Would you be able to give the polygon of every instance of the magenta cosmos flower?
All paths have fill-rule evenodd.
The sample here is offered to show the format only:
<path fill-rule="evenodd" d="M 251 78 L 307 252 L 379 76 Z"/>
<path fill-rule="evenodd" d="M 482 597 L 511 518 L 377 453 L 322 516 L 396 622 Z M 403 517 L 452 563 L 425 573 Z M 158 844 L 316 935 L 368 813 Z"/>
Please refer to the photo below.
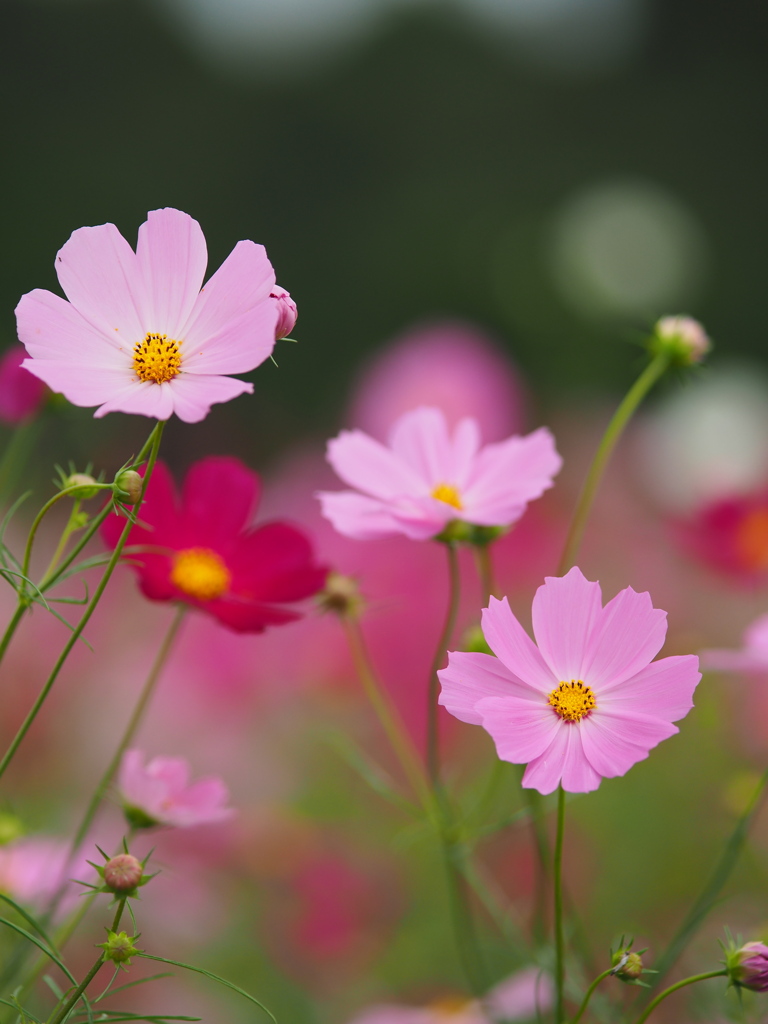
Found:
<path fill-rule="evenodd" d="M 136 253 L 113 224 L 79 228 L 57 254 L 55 268 L 68 301 L 39 288 L 23 296 L 16 310 L 19 337 L 31 357 L 23 366 L 77 406 L 98 406 L 96 417 L 114 411 L 137 413 L 165 421 L 174 413 L 187 422 L 199 422 L 213 405 L 253 390 L 252 384 L 227 376 L 252 370 L 270 356 L 274 345 L 279 312 L 278 299 L 269 295 L 275 287 L 275 274 L 262 246 L 242 240 L 203 288 L 208 255 L 202 229 L 192 217 L 174 209 L 152 211 L 139 231 Z"/>
<path fill-rule="evenodd" d="M 22 365 L 26 355 L 24 347 L 14 343 L 0 358 L 0 420 L 11 425 L 16 425 L 35 415 L 45 401 L 48 390 L 43 382 L 32 375 Z"/>
<path fill-rule="evenodd" d="M 522 516 L 528 502 L 549 488 L 562 463 L 549 430 L 542 428 L 525 437 L 516 436 L 481 448 L 479 426 L 473 418 L 462 419 L 451 436 L 443 413 L 437 408 L 422 407 L 400 416 L 390 431 L 388 447 L 359 430 L 344 431 L 328 444 L 327 458 L 339 477 L 356 490 L 318 493 L 324 515 L 340 533 L 359 539 L 374 539 L 401 533 L 417 541 L 438 536 L 451 521 L 460 520 L 479 526 L 509 526 Z"/>
<path fill-rule="evenodd" d="M 653 608 L 649 595 L 626 588 L 603 607 L 599 583 L 587 581 L 576 566 L 563 578 L 547 578 L 534 597 L 532 613 L 536 647 L 510 610 L 507 600 L 491 600 L 481 619 L 484 636 L 497 657 L 478 653 L 451 653 L 448 667 L 438 673 L 443 687 L 439 702 L 460 720 L 485 727 L 493 739 L 500 759 L 527 765 L 522 784 L 547 795 L 561 784 L 569 793 L 596 790 L 602 778 L 623 775 L 661 741 L 679 731 L 672 723 L 684 717 L 692 706 L 692 694 L 701 677 L 695 655 L 677 656 L 651 661 L 663 645 L 666 633 L 666 612 Z"/>
<path fill-rule="evenodd" d="M 124 755 L 120 766 L 118 783 L 125 815 L 133 827 L 144 828 L 160 825 L 187 827 L 227 820 L 236 812 L 228 807 L 229 793 L 223 781 L 217 777 L 204 777 L 190 784 L 190 767 L 183 758 L 157 757 L 145 764 L 143 752 L 129 749 Z"/>
<path fill-rule="evenodd" d="M 260 632 L 270 625 L 284 624 L 302 617 L 299 611 L 282 606 L 311 596 L 323 587 L 327 570 L 315 562 L 310 540 L 296 527 L 276 520 L 254 529 L 247 529 L 260 494 L 259 476 L 234 457 L 210 457 L 195 463 L 188 473 L 179 500 L 168 467 L 157 462 L 139 517 L 149 528 L 133 527 L 128 544 L 149 546 L 153 549 L 131 557 L 141 562 L 136 568 L 143 593 L 152 600 L 185 602 L 210 614 L 237 632 Z M 101 534 L 110 546 L 116 545 L 125 521 L 114 515 L 104 522 Z"/>

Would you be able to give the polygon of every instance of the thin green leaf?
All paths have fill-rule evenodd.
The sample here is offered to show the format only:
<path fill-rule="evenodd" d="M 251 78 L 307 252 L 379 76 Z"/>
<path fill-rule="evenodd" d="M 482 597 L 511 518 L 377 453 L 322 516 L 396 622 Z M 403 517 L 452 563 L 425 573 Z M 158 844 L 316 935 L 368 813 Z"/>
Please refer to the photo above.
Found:
<path fill-rule="evenodd" d="M 48 974 L 43 976 L 43 981 L 53 993 L 60 1002 L 64 997 L 64 992 L 60 987 Z"/>
<path fill-rule="evenodd" d="M 110 991 L 109 994 L 113 996 L 128 989 L 156 980 L 169 977 L 174 977 L 173 972 L 163 972 L 158 974 L 139 979 L 122 985 Z M 104 997 L 104 993 L 96 999 L 93 1000 L 94 1004 L 100 1001 Z"/>
<path fill-rule="evenodd" d="M 391 784 L 387 775 L 381 768 L 369 759 L 365 755 L 355 743 L 346 736 L 340 733 L 330 733 L 325 738 L 328 743 L 363 779 L 376 793 L 413 817 L 422 817 L 422 812 L 420 808 L 399 794 Z"/>
<path fill-rule="evenodd" d="M 55 944 L 50 937 L 36 919 L 10 897 L 6 894 L 0 892 L 0 898 L 11 906 L 42 938 L 49 946 L 53 950 L 58 953 Z"/>
<path fill-rule="evenodd" d="M 4 998 L 0 998 L 0 1004 L 8 1006 L 21 1013 L 28 1019 L 34 1022 L 34 1024 L 42 1024 L 42 1022 L 33 1014 L 25 1008 L 21 1007 L 17 1001 L 12 1001 Z"/>
<path fill-rule="evenodd" d="M 75 987 L 78 983 L 66 966 L 56 954 L 56 953 L 25 929 L 3 917 L 0 917 L 0 924 L 4 924 L 8 927 L 25 937 L 36 946 L 59 967 Z"/>
<path fill-rule="evenodd" d="M 116 1024 L 123 1021 L 147 1021 L 151 1024 L 163 1024 L 167 1021 L 177 1021 L 196 1022 L 202 1020 L 202 1018 L 179 1015 L 147 1015 L 133 1014 L 123 1011 L 101 1011 L 95 1019 L 97 1021 L 108 1021 L 112 1024 Z M 75 1017 L 81 1017 L 85 1014 L 79 1013 Z"/>
<path fill-rule="evenodd" d="M 200 974 L 236 992 L 257 1006 L 270 1017 L 274 1024 L 278 1024 L 277 1019 L 267 1007 L 257 999 L 236 985 L 207 970 L 181 962 L 141 952 L 137 956 L 155 961 L 161 962 Z"/>

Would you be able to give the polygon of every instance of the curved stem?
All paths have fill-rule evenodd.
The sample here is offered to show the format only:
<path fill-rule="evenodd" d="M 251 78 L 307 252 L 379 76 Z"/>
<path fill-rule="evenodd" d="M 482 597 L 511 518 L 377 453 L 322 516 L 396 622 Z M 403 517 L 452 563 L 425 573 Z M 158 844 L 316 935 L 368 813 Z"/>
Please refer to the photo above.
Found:
<path fill-rule="evenodd" d="M 344 615 L 342 621 L 356 670 L 364 689 L 394 752 L 414 792 L 421 802 L 428 815 L 435 817 L 435 801 L 426 778 L 422 763 L 396 707 L 378 681 L 373 669 L 359 622 L 354 616 Z"/>
<path fill-rule="evenodd" d="M 663 1000 L 676 991 L 684 987 L 710 978 L 726 976 L 727 972 L 724 968 L 719 970 L 705 973 L 689 977 L 678 982 L 672 985 L 659 994 L 640 1015 L 635 1022 L 635 1024 L 642 1024 L 649 1017 L 652 1012 Z"/>
<path fill-rule="evenodd" d="M 0 661 L 2 661 L 11 640 L 28 607 L 27 603 L 20 598 L 13 616 L 10 621 L 0 642 Z"/>
<path fill-rule="evenodd" d="M 564 1000 L 563 996 L 565 971 L 564 966 L 563 898 L 562 891 L 562 859 L 565 811 L 565 792 L 560 784 L 558 791 L 557 826 L 553 870 L 555 947 L 556 961 L 555 970 L 556 1004 L 555 1023 L 560 1024 L 564 1021 Z"/>
<path fill-rule="evenodd" d="M 549 844 L 544 819 L 544 809 L 541 795 L 537 790 L 530 788 L 523 788 L 523 794 L 530 816 L 530 829 L 535 855 L 534 869 L 535 873 L 534 898 L 532 929 L 534 940 L 539 944 L 544 943 L 547 929 L 547 912 L 550 854 Z"/>
<path fill-rule="evenodd" d="M 460 600 L 460 577 L 457 548 L 453 542 L 446 542 L 448 560 L 449 580 L 449 601 L 443 629 L 441 633 L 431 667 L 428 687 L 427 732 L 427 761 L 429 778 L 435 790 L 440 783 L 439 714 L 438 696 L 440 683 L 437 673 L 443 663 L 450 640 L 454 630 Z"/>
<path fill-rule="evenodd" d="M 77 543 L 59 565 L 47 571 L 39 586 L 40 591 L 45 591 L 54 585 L 77 557 L 98 530 L 103 522 L 112 512 L 112 502 L 107 502 L 100 512 L 95 515 Z"/>
<path fill-rule="evenodd" d="M 90 602 L 66 644 L 53 669 L 32 707 L 8 748 L 0 763 L 0 779 L 7 769 L 20 745 L 38 714 L 57 678 L 69 654 L 77 642 L 96 608 L 103 593 L 119 560 L 132 526 L 128 520 Z M 153 442 L 143 482 L 141 502 L 146 491 L 156 461 L 165 421 L 158 421 L 152 433 Z"/>
<path fill-rule="evenodd" d="M 478 575 L 481 587 L 483 607 L 487 606 L 489 602 L 490 596 L 494 595 L 495 586 L 490 544 L 484 544 L 480 545 L 475 545 L 473 549 Z"/>
<path fill-rule="evenodd" d="M 611 975 L 613 968 L 608 968 L 594 979 L 587 990 L 580 1006 L 576 1014 L 570 1022 L 570 1024 L 578 1024 L 589 1003 L 592 995 L 600 983 L 606 978 Z"/>
<path fill-rule="evenodd" d="M 654 356 L 623 399 L 613 416 L 602 438 L 589 470 L 578 500 L 557 572 L 557 576 L 562 576 L 574 565 L 592 505 L 607 463 L 628 422 L 643 399 L 669 366 L 669 355 L 663 352 Z"/>

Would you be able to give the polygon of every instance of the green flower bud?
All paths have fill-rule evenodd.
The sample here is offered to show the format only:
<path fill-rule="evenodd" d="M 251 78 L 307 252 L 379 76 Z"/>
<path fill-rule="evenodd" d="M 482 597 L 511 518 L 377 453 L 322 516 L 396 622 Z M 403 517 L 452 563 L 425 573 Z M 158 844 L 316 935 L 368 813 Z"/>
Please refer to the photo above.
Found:
<path fill-rule="evenodd" d="M 63 483 L 63 489 L 77 488 L 69 493 L 73 499 L 82 500 L 87 500 L 94 497 L 98 493 L 101 488 L 98 483 L 91 475 L 84 473 L 73 473 L 67 477 Z"/>
<path fill-rule="evenodd" d="M 355 617 L 361 609 L 363 602 L 357 582 L 353 577 L 344 575 L 335 571 L 330 571 L 327 576 L 325 587 L 317 596 L 321 610 L 335 613 L 340 616 L 346 616 Z"/>
<path fill-rule="evenodd" d="M 139 936 L 128 937 L 125 931 L 118 933 L 108 930 L 108 940 L 98 946 L 104 949 L 104 961 L 110 960 L 118 965 L 128 965 L 132 957 L 141 952 L 133 943 Z"/>
<path fill-rule="evenodd" d="M 116 496 L 119 500 L 125 504 L 134 505 L 140 500 L 143 484 L 143 480 L 139 473 L 133 470 L 126 470 L 119 474 L 115 480 Z"/>
<path fill-rule="evenodd" d="M 666 352 L 672 365 L 687 366 L 701 362 L 712 346 L 709 338 L 699 322 L 688 316 L 679 315 L 662 317 L 656 324 L 648 344 L 650 352 L 654 355 Z"/>

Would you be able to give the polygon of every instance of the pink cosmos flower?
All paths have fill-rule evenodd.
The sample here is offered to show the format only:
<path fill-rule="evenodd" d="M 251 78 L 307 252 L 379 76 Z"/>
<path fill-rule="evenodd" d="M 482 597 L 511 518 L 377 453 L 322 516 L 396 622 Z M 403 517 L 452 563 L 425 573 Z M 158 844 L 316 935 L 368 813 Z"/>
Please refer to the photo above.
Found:
<path fill-rule="evenodd" d="M 743 636 L 743 647 L 739 649 L 710 649 L 701 652 L 702 667 L 707 670 L 724 671 L 731 670 L 747 674 L 768 674 L 768 613 L 761 616 L 746 629 Z"/>
<path fill-rule="evenodd" d="M 120 766 L 118 784 L 126 816 L 135 827 L 151 827 L 155 825 L 186 827 L 223 821 L 232 817 L 235 810 L 226 806 L 230 795 L 221 778 L 210 776 L 190 784 L 190 767 L 183 758 L 157 757 L 145 764 L 143 752 L 129 749 L 124 755 Z"/>
<path fill-rule="evenodd" d="M 43 403 L 47 390 L 44 383 L 31 374 L 21 365 L 27 353 L 22 345 L 14 344 L 0 356 L 0 420 L 8 424 L 15 425 L 34 415 Z"/>
<path fill-rule="evenodd" d="M 755 991 L 764 992 L 768 991 L 768 946 L 759 941 L 752 941 L 744 944 L 738 949 L 728 952 L 726 958 L 729 979 L 735 984 Z"/>
<path fill-rule="evenodd" d="M 516 436 L 481 448 L 478 423 L 469 417 L 460 421 L 451 436 L 443 412 L 434 408 L 422 407 L 400 416 L 391 429 L 388 448 L 359 430 L 344 431 L 328 445 L 327 458 L 339 477 L 356 490 L 318 493 L 323 513 L 340 533 L 359 539 L 374 539 L 401 533 L 416 541 L 436 537 L 451 521 L 459 519 L 480 526 L 509 526 L 522 516 L 527 503 L 549 488 L 562 463 L 551 435 L 544 427 L 525 437 Z"/>
<path fill-rule="evenodd" d="M 301 617 L 301 612 L 281 606 L 307 598 L 323 587 L 327 570 L 316 564 L 309 539 L 297 527 L 278 521 L 247 530 L 260 490 L 259 476 L 234 457 L 208 457 L 194 464 L 187 475 L 179 501 L 168 467 L 160 462 L 156 465 L 141 511 L 141 519 L 150 529 L 134 528 L 129 536 L 129 545 L 151 545 L 154 550 L 139 555 L 140 564 L 136 567 L 143 593 L 152 600 L 184 602 L 210 614 L 236 632 L 262 632 L 267 626 L 288 623 Z M 115 515 L 104 522 L 101 536 L 114 547 L 123 529 L 124 521 Z"/>
<path fill-rule="evenodd" d="M 187 214 L 169 208 L 150 212 L 139 232 L 136 253 L 112 223 L 76 230 L 57 255 L 55 268 L 68 301 L 39 288 L 23 296 L 16 310 L 19 337 L 31 355 L 22 365 L 77 406 L 97 406 L 97 418 L 115 410 L 166 420 L 174 413 L 187 422 L 199 422 L 213 405 L 253 391 L 253 385 L 227 375 L 251 371 L 272 353 L 279 308 L 270 296 L 276 278 L 263 246 L 242 240 L 203 288 L 207 259 L 206 243 L 199 224 Z"/>
<path fill-rule="evenodd" d="M 649 595 L 625 588 L 603 608 L 599 583 L 587 581 L 576 566 L 563 578 L 548 577 L 533 598 L 533 625 L 537 648 L 510 610 L 507 600 L 491 600 L 481 619 L 484 636 L 497 657 L 476 653 L 450 653 L 448 667 L 438 672 L 443 687 L 439 702 L 461 721 L 482 725 L 492 736 L 500 759 L 527 765 L 522 784 L 547 795 L 560 785 L 570 793 L 596 790 L 602 778 L 623 775 L 661 741 L 679 731 L 672 723 L 685 716 L 692 706 L 692 693 L 701 677 L 695 655 L 669 657 L 651 662 L 662 646 L 666 635 L 666 613 L 653 608 Z"/>

